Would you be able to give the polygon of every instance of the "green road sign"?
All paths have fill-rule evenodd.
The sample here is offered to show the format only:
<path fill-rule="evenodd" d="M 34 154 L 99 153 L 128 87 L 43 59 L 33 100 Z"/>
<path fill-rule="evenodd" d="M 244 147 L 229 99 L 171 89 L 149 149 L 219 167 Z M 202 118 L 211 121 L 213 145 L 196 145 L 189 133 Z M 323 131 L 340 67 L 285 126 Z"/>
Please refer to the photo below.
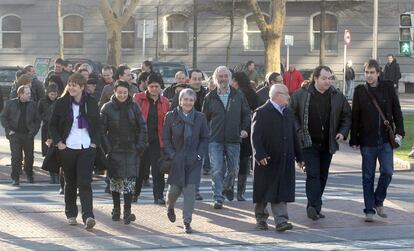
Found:
<path fill-rule="evenodd" d="M 410 55 L 412 54 L 412 50 L 410 41 L 400 41 L 400 54 L 406 55 Z"/>

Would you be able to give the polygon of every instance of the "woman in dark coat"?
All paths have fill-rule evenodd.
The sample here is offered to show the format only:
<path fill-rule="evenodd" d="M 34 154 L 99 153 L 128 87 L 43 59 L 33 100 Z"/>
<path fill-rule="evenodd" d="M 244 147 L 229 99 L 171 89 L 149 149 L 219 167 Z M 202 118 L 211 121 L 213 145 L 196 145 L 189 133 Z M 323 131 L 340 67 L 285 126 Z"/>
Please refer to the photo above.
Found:
<path fill-rule="evenodd" d="M 240 162 L 238 175 L 237 186 L 237 201 L 245 201 L 245 198 L 243 196 L 245 192 L 247 177 L 250 171 L 251 167 L 251 163 L 250 158 L 252 154 L 250 137 L 243 138 L 241 143 L 240 150 Z M 243 93 L 247 100 L 251 111 L 254 111 L 259 105 L 259 99 L 257 94 L 252 88 L 248 76 L 243 72 L 236 72 L 233 76 L 232 86 L 239 90 Z"/>
<path fill-rule="evenodd" d="M 58 146 L 60 159 L 62 162 L 65 180 L 65 212 L 67 219 L 69 225 L 77 225 L 77 220 L 78 208 L 76 204 L 77 196 L 77 189 L 79 189 L 79 195 L 81 203 L 82 213 L 82 219 L 85 225 L 85 229 L 90 230 L 96 225 L 93 212 L 93 195 L 91 186 L 92 174 L 96 153 L 96 147 L 100 145 L 100 136 L 99 111 L 97 101 L 86 93 L 85 87 L 87 81 L 80 73 L 74 73 L 68 78 L 68 83 L 62 96 L 55 103 L 49 123 L 49 133 L 54 144 Z"/>
<path fill-rule="evenodd" d="M 54 84 L 49 84 L 49 85 L 46 91 L 46 96 L 39 101 L 38 106 L 38 112 L 40 117 L 42 121 L 41 134 L 41 144 L 42 156 L 45 157 L 52 140 L 50 138 L 48 132 L 48 125 L 49 121 L 52 111 L 53 105 L 57 98 L 58 94 L 58 86 Z M 58 174 L 51 172 L 49 172 L 51 179 L 50 184 L 58 184 Z"/>
<path fill-rule="evenodd" d="M 258 229 L 266 230 L 268 227 L 266 221 L 269 216 L 266 209 L 266 204 L 270 202 L 275 221 L 277 231 L 283 231 L 291 229 L 292 225 L 288 223 L 287 202 L 293 202 L 295 197 L 295 159 L 303 167 L 303 159 L 296 132 L 294 124 L 294 112 L 287 107 L 289 100 L 289 95 L 287 87 L 282 84 L 276 84 L 271 86 L 269 94 L 270 98 L 264 105 L 257 109 L 253 116 L 252 123 L 252 137 L 253 155 L 255 160 L 253 188 L 253 202 L 256 203 L 255 208 L 255 213 Z"/>
<path fill-rule="evenodd" d="M 167 193 L 167 216 L 171 222 L 175 222 L 176 218 L 174 210 L 174 204 L 182 192 L 184 196 L 183 218 L 184 224 L 184 231 L 187 233 L 192 233 L 192 229 L 190 225 L 194 208 L 196 189 L 196 185 L 200 182 L 202 163 L 202 159 L 205 155 L 207 150 L 208 144 L 209 131 L 206 118 L 204 114 L 195 110 L 194 105 L 196 98 L 196 93 L 191 89 L 188 88 L 181 91 L 179 97 L 179 106 L 173 110 L 167 113 L 163 129 L 163 134 L 164 152 L 171 160 L 171 168 L 169 173 L 167 182 L 169 185 Z"/>
<path fill-rule="evenodd" d="M 129 94 L 129 83 L 118 80 L 114 86 L 114 94 L 109 102 L 104 105 L 101 110 L 101 118 L 103 129 L 103 146 L 108 156 L 109 165 L 108 174 L 113 201 L 112 220 L 116 221 L 120 221 L 120 194 L 123 193 L 124 197 L 124 223 L 128 225 L 131 221 L 135 221 L 135 215 L 131 213 L 131 208 L 132 196 L 135 186 L 136 178 L 138 174 L 139 160 L 139 156 L 143 151 L 147 143 L 147 128 L 140 109 Z"/>

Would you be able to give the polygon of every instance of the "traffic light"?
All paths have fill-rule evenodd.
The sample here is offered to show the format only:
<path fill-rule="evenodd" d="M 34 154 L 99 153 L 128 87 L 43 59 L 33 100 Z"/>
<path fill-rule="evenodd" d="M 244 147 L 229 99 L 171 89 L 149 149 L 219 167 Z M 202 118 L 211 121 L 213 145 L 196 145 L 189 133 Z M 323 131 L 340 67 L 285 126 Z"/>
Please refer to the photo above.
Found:
<path fill-rule="evenodd" d="M 409 13 L 405 13 L 400 15 L 399 44 L 399 49 L 400 55 L 410 56 L 412 55 L 413 47 L 413 42 L 414 22 L 414 14 Z"/>
<path fill-rule="evenodd" d="M 399 51 L 400 49 L 400 54 L 403 55 L 410 56 L 412 53 L 412 42 L 410 41 L 400 41 L 399 44 L 400 42 Z"/>

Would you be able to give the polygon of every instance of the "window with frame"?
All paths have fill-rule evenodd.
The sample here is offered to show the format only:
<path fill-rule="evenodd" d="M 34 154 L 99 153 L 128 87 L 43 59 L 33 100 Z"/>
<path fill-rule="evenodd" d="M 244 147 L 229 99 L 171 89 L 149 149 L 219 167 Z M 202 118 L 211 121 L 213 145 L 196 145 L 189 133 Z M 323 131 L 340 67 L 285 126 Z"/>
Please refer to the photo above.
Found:
<path fill-rule="evenodd" d="M 326 13 L 325 24 L 324 23 L 325 33 L 325 50 L 330 51 L 337 51 L 338 47 L 338 21 L 336 16 L 330 13 Z M 312 22 L 311 31 L 311 51 L 318 51 L 320 48 L 320 29 L 321 17 L 320 13 L 315 15 L 311 17 Z"/>
<path fill-rule="evenodd" d="M 78 15 L 68 15 L 63 18 L 63 40 L 64 48 L 83 48 L 83 32 L 84 26 L 82 17 Z"/>
<path fill-rule="evenodd" d="M 261 33 L 256 22 L 256 18 L 254 14 L 250 13 L 245 17 L 244 34 L 244 49 L 246 50 L 259 51 L 264 51 L 264 45 L 263 41 L 261 37 Z M 269 15 L 265 13 L 263 13 L 266 22 L 269 23 L 270 19 Z"/>
<path fill-rule="evenodd" d="M 15 15 L 7 15 L 1 19 L 1 48 L 21 48 L 21 18 Z"/>
<path fill-rule="evenodd" d="M 167 16 L 166 21 L 166 42 L 165 49 L 170 50 L 187 50 L 189 41 L 188 34 L 188 21 L 186 16 L 178 14 Z"/>
<path fill-rule="evenodd" d="M 134 18 L 130 18 L 127 23 L 123 28 L 122 31 L 121 40 L 122 48 L 126 49 L 130 49 L 135 47 L 135 20 Z"/>

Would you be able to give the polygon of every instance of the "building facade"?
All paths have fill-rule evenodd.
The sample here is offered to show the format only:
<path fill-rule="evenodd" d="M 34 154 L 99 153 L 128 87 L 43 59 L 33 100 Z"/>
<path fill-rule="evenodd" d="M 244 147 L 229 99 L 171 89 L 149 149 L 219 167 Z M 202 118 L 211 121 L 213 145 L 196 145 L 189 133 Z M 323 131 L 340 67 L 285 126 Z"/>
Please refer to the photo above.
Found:
<path fill-rule="evenodd" d="M 141 0 L 135 13 L 123 30 L 122 35 L 122 61 L 136 68 L 145 59 L 161 61 L 180 61 L 192 66 L 193 56 L 194 0 Z M 232 0 L 197 0 L 197 67 L 203 70 L 212 71 L 216 66 L 225 64 L 227 58 L 230 67 L 253 59 L 257 64 L 263 64 L 264 58 L 263 43 L 253 15 L 245 0 L 235 0 L 233 39 L 230 45 L 230 52 L 226 58 L 230 35 L 230 18 L 232 11 Z M 56 0 L 0 0 L 0 66 L 21 65 L 33 63 L 36 57 L 56 58 L 58 54 L 58 36 L 56 6 Z M 325 42 L 326 54 L 326 64 L 331 66 L 339 76 L 343 68 L 343 53 L 344 47 L 343 34 L 345 29 L 351 30 L 352 42 L 347 51 L 347 59 L 353 61 L 356 72 L 362 73 L 362 64 L 372 56 L 373 0 L 352 0 L 332 1 L 328 0 L 326 6 Z M 64 43 L 64 53 L 66 58 L 87 58 L 104 63 L 106 59 L 106 30 L 98 5 L 98 1 L 64 0 L 62 4 Z M 290 62 L 298 69 L 312 69 L 319 63 L 320 13 L 320 1 L 302 0 L 287 0 L 284 35 L 294 35 L 294 46 L 290 48 Z M 404 74 L 414 73 L 414 58 L 399 55 L 399 38 L 400 14 L 414 10 L 414 0 L 379 0 L 378 58 L 383 66 L 386 61 L 386 55 L 390 53 L 395 54 Z M 270 1 L 260 1 L 262 11 L 266 13 L 266 18 L 271 18 L 268 13 Z M 145 46 L 143 42 L 143 27 L 144 19 L 146 25 Z M 282 45 L 282 60 L 286 60 L 286 47 Z"/>

